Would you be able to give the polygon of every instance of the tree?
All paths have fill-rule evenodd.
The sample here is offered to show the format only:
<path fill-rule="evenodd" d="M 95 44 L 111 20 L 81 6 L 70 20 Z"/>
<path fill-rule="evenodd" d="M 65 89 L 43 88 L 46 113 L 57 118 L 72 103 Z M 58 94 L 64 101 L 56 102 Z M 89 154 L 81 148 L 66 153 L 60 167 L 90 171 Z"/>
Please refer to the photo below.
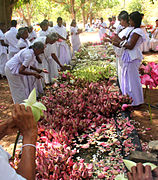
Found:
<path fill-rule="evenodd" d="M 18 1 L 19 0 L 0 0 L 0 22 L 5 23 L 7 27 L 8 28 L 10 24 L 12 14 L 13 8 L 16 4 Z M 21 0 L 21 3 L 25 3 L 29 2 L 29 0 Z"/>

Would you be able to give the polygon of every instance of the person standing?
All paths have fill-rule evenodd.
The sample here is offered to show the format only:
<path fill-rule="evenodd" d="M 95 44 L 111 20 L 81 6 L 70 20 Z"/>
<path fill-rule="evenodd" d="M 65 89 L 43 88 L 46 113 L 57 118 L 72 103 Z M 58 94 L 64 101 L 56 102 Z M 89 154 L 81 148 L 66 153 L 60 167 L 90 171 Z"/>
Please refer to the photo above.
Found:
<path fill-rule="evenodd" d="M 63 65 L 65 64 L 69 64 L 71 59 L 70 51 L 68 46 L 66 42 L 67 35 L 66 28 L 62 25 L 63 21 L 62 23 L 62 19 L 63 18 L 59 17 L 57 19 L 57 24 L 58 25 L 54 26 L 55 31 L 60 35 L 59 38 L 60 38 L 60 42 L 57 42 L 57 46 L 58 56 L 59 59 L 61 64 Z"/>
<path fill-rule="evenodd" d="M 154 51 L 158 51 L 158 19 L 155 21 L 156 25 L 152 32 L 151 31 L 152 37 L 150 41 L 150 49 Z"/>
<path fill-rule="evenodd" d="M 73 50 L 73 54 L 74 56 L 74 52 L 79 50 L 79 49 L 81 45 L 81 44 L 80 40 L 79 35 L 81 32 L 81 30 L 79 30 L 76 24 L 76 22 L 74 19 L 71 24 L 70 30 L 71 32 L 71 41 Z"/>
<path fill-rule="evenodd" d="M 16 37 L 16 36 L 18 32 L 17 28 L 16 30 L 17 22 L 16 20 L 12 20 L 11 22 L 11 26 L 10 30 L 5 33 L 6 43 L 10 46 L 8 47 L 9 55 L 9 59 L 11 59 L 19 50 L 17 46 L 18 40 Z"/>
<path fill-rule="evenodd" d="M 24 85 L 23 76 L 33 76 L 39 79 L 43 77 L 39 74 L 43 71 L 32 66 L 31 67 L 31 63 L 34 61 L 38 61 L 39 60 L 35 57 L 44 52 L 44 44 L 43 44 L 40 42 L 35 42 L 31 47 L 27 48 L 25 48 L 20 51 L 6 63 L 5 70 L 6 76 L 8 80 L 9 85 L 11 92 L 12 97 L 14 104 L 19 103 L 19 104 L 24 102 L 22 101 L 28 98 L 28 96 L 26 93 L 25 87 Z M 30 72 L 29 69 L 35 70 L 33 71 L 35 72 Z"/>
<path fill-rule="evenodd" d="M 33 26 L 29 26 L 28 29 L 29 34 L 28 39 L 30 42 L 31 42 L 37 38 L 37 34 L 36 33 L 33 29 Z"/>
<path fill-rule="evenodd" d="M 101 20 L 100 18 L 101 22 L 99 26 L 99 34 L 100 40 L 102 43 L 104 35 L 107 31 L 106 28 L 107 30 L 107 24 L 102 20 L 104 20 L 101 16 Z"/>
<path fill-rule="evenodd" d="M 4 23 L 0 23 L 0 78 L 3 76 L 5 76 L 5 70 L 4 70 L 6 62 L 8 61 L 7 54 L 7 48 L 8 46 L 5 42 L 5 34 L 4 36 L 5 29 L 5 25 Z"/>

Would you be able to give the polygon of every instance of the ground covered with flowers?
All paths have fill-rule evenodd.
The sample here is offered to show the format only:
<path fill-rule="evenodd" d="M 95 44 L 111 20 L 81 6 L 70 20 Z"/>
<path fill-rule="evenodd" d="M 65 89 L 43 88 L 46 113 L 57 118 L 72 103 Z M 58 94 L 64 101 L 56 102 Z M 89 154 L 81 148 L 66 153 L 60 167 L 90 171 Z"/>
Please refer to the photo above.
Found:
<path fill-rule="evenodd" d="M 135 122 L 127 118 L 123 118 L 121 112 L 126 109 L 131 102 L 129 97 L 121 95 L 118 88 L 115 83 L 115 78 L 112 77 L 116 75 L 115 68 L 115 59 L 113 51 L 111 47 L 106 48 L 102 45 L 86 43 L 86 46 L 81 48 L 80 53 L 76 54 L 76 58 L 72 62 L 72 70 L 60 74 L 60 77 L 54 81 L 53 85 L 47 88 L 44 96 L 39 100 L 47 107 L 47 111 L 44 113 L 44 117 L 38 124 L 38 131 L 37 154 L 36 163 L 37 161 L 37 179 L 65 180 L 90 179 L 107 179 L 111 180 L 115 178 L 115 176 L 126 171 L 122 159 L 128 156 L 129 153 L 139 147 L 132 143 L 132 138 L 128 135 L 136 128 L 145 139 L 146 133 L 150 132 L 151 128 L 147 125 L 145 127 L 139 126 L 139 122 Z M 146 144 L 143 144 L 143 149 L 147 148 Z M 141 113 L 149 113 L 143 111 Z"/>

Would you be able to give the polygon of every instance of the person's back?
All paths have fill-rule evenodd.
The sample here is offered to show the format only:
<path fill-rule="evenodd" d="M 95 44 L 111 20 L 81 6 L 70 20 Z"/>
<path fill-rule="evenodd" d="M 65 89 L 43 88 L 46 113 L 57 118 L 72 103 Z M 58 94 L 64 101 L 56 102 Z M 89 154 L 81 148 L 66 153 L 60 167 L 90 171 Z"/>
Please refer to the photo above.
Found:
<path fill-rule="evenodd" d="M 9 58 L 10 60 L 12 56 L 13 57 L 19 50 L 17 47 L 18 39 L 16 37 L 18 30 L 16 29 L 17 21 L 13 20 L 11 22 L 11 26 L 10 30 L 5 33 L 5 37 L 7 42 L 9 46 L 8 51 L 9 49 Z"/>

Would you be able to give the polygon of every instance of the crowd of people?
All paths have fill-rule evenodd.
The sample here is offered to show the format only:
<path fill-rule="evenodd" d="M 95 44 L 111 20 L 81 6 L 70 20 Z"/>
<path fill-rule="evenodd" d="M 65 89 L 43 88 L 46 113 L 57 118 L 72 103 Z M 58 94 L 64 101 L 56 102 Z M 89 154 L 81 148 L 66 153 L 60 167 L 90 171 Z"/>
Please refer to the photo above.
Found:
<path fill-rule="evenodd" d="M 14 103 L 22 103 L 25 98 L 26 100 L 28 96 L 33 89 L 36 88 L 37 94 L 43 93 L 44 86 L 51 83 L 53 78 L 58 77 L 58 71 L 66 69 L 75 53 L 79 49 L 81 45 L 79 35 L 82 31 L 78 28 L 75 20 L 72 21 L 70 30 L 70 34 L 66 30 L 66 24 L 63 22 L 61 17 L 57 17 L 57 25 L 53 26 L 48 20 L 44 20 L 39 24 L 41 29 L 37 34 L 34 30 L 32 26 L 28 27 L 20 27 L 17 31 L 17 21 L 12 19 L 10 28 L 6 33 L 4 23 L 0 23 L 0 75 L 7 77 L 12 96 Z M 72 45 L 70 44 L 69 37 L 71 34 L 71 41 Z"/>

